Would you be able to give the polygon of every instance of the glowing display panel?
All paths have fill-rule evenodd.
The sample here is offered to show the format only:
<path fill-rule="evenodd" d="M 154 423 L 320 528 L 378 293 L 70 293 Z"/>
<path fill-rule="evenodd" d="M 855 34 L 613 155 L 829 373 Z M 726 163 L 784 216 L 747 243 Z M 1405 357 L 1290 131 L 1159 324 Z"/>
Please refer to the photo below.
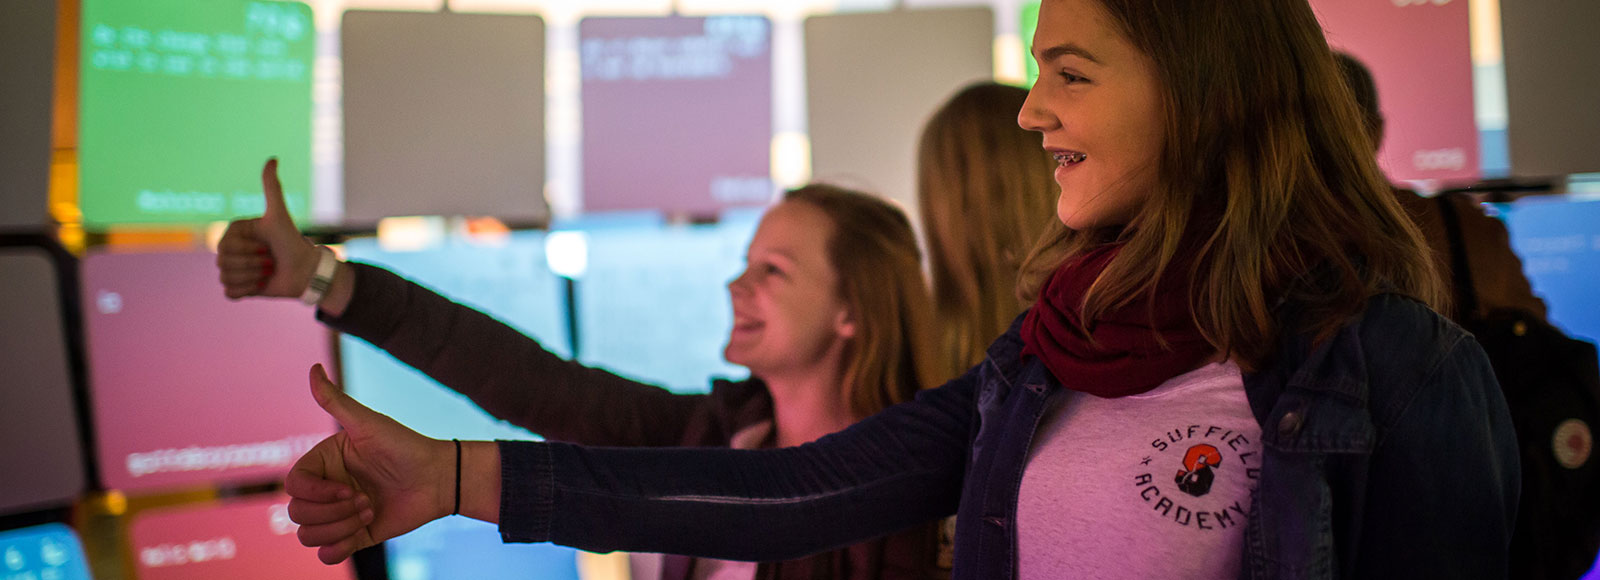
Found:
<path fill-rule="evenodd" d="M 581 361 L 634 379 L 685 393 L 706 392 L 713 377 L 739 378 L 748 374 L 743 368 L 726 363 L 721 356 L 733 323 L 727 284 L 743 270 L 745 250 L 754 230 L 754 222 L 736 222 L 723 225 L 587 231 L 589 267 L 577 284 L 577 306 Z"/>
<path fill-rule="evenodd" d="M 1523 262 L 1524 272 L 1531 282 L 1534 292 L 1546 302 L 1550 321 L 1571 335 L 1592 342 L 1600 342 L 1600 310 L 1594 307 L 1600 300 L 1600 288 L 1595 282 L 1600 276 L 1600 200 L 1526 199 L 1514 203 L 1492 205 L 1509 230 L 1512 246 Z"/>
<path fill-rule="evenodd" d="M 221 503 L 154 509 L 135 514 L 129 526 L 134 565 L 140 580 L 183 580 L 197 578 L 225 578 L 241 580 L 292 578 L 314 580 L 351 580 L 353 576 L 349 563 L 333 566 L 323 565 L 316 555 L 316 549 L 302 546 L 296 536 L 298 526 L 290 520 L 287 511 L 288 495 L 273 494 Z"/>
<path fill-rule="evenodd" d="M 772 77 L 771 26 L 767 18 L 754 16 L 715 16 L 699 18 L 586 18 L 579 23 L 582 79 L 581 92 L 583 115 L 583 205 L 586 210 L 652 209 L 712 216 L 723 207 L 761 205 L 771 200 Z"/>
<path fill-rule="evenodd" d="M 1479 138 L 1475 120 L 1468 1 L 1399 0 L 1380 2 L 1353 2 L 1342 0 L 1310 0 L 1332 47 L 1349 53 L 1367 65 L 1375 79 L 1385 120 L 1384 142 L 1379 154 L 1380 163 L 1392 180 L 1404 180 L 1477 178 L 1479 174 Z"/>
<path fill-rule="evenodd" d="M 550 544 L 504 544 L 496 525 L 460 517 L 436 520 L 385 544 L 389 577 L 393 580 L 510 580 L 532 578 L 555 580 L 580 580 L 576 550 Z"/>
<path fill-rule="evenodd" d="M 344 190 L 347 223 L 371 223 L 388 216 L 429 215 L 485 215 L 518 222 L 543 219 L 547 214 L 543 195 L 545 183 L 545 24 L 537 16 L 403 12 L 351 11 L 344 14 L 341 36 L 343 70 Z"/>
<path fill-rule="evenodd" d="M 5 89 L 0 92 L 0 229 L 11 227 L 43 226 L 47 224 L 47 202 L 52 141 L 52 100 L 55 48 L 56 2 L 26 2 L 8 4 L 4 18 L 0 18 L 0 79 L 5 79 Z"/>
<path fill-rule="evenodd" d="M 924 121 L 949 97 L 968 83 L 993 79 L 994 16 L 988 7 L 954 9 L 898 10 L 892 12 L 814 16 L 805 21 L 807 103 L 815 179 L 874 192 L 899 203 L 911 217 L 918 215 L 915 190 L 917 149 Z"/>
<path fill-rule="evenodd" d="M 327 333 L 314 319 L 311 309 L 293 299 L 229 301 L 223 296 L 213 253 L 98 254 L 86 256 L 82 265 L 82 286 L 91 400 L 101 477 L 108 488 L 130 490 L 200 484 L 265 482 L 281 479 L 295 460 L 317 442 L 334 432 L 334 423 L 309 396 L 308 370 L 314 363 L 329 363 Z"/>
<path fill-rule="evenodd" d="M 0 247 L 0 330 L 0 369 L 5 369 L 4 388 L 0 388 L 0 442 L 0 465 L 11 466 L 0 480 L 0 513 L 19 512 L 34 508 L 66 505 L 85 488 L 84 459 L 76 415 L 56 267 L 44 249 L 28 247 Z"/>
<path fill-rule="evenodd" d="M 451 299 L 494 316 L 539 341 L 549 351 L 569 357 L 564 291 L 560 281 L 545 266 L 543 233 L 519 231 L 503 242 L 489 245 L 455 239 L 422 251 L 386 251 L 372 238 L 353 240 L 344 245 L 348 259 L 380 266 L 423 285 Z M 472 439 L 533 439 L 533 434 L 491 417 L 465 397 L 445 387 L 362 340 L 343 335 L 341 345 L 345 386 L 348 392 L 363 403 L 430 437 Z"/>
<path fill-rule="evenodd" d="M 261 214 L 259 168 L 270 155 L 281 158 L 280 175 L 290 210 L 298 219 L 309 215 L 312 54 L 315 35 L 310 8 L 302 3 L 234 0 L 146 0 L 85 0 L 82 5 L 79 122 L 79 188 L 84 221 L 93 227 L 120 224 L 200 223 Z"/>
<path fill-rule="evenodd" d="M 54 523 L 0 532 L 0 580 L 91 580 L 82 546 L 75 532 L 64 524 Z"/>
<path fill-rule="evenodd" d="M 485 244 L 452 237 L 440 245 L 417 251 L 387 251 L 374 239 L 357 239 L 344 244 L 349 259 L 381 266 L 518 328 L 558 355 L 569 356 L 564 284 L 546 268 L 543 232 L 516 232 L 504 241 Z M 434 521 L 384 544 L 390 576 L 393 580 L 418 580 L 518 578 L 576 578 L 575 550 L 546 544 L 503 544 L 495 526 L 461 517 Z M 360 339 L 344 335 L 340 341 L 346 391 L 367 405 L 430 437 L 472 439 L 537 439 L 533 433 L 494 418 L 467 399 Z"/>

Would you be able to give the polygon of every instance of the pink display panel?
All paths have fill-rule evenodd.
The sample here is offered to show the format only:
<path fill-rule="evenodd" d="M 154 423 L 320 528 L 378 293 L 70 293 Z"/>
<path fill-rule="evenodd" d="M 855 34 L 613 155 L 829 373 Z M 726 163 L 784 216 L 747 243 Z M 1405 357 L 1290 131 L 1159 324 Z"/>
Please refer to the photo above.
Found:
<path fill-rule="evenodd" d="M 1378 159 L 1392 180 L 1475 179 L 1479 176 L 1479 138 L 1475 121 L 1468 2 L 1461 0 L 1310 0 L 1332 46 L 1356 57 L 1367 65 L 1376 80 L 1381 107 L 1387 122 L 1385 140 Z"/>
<path fill-rule="evenodd" d="M 770 154 L 772 131 L 772 71 L 770 22 L 759 16 L 715 16 L 696 18 L 588 18 L 581 21 L 583 206 L 588 211 L 653 209 L 710 216 L 725 207 L 763 205 L 771 199 Z"/>
<path fill-rule="evenodd" d="M 332 420 L 316 405 L 308 392 L 307 371 L 314 364 L 330 361 L 327 332 L 316 323 L 310 308 L 290 299 L 230 301 L 223 296 L 212 254 L 204 253 L 92 254 L 83 260 L 82 290 L 91 396 L 101 477 L 108 488 L 130 490 L 201 484 L 265 482 L 281 478 L 300 455 L 336 429 Z"/>
<path fill-rule="evenodd" d="M 139 580 L 182 580 L 204 578 L 224 578 L 240 580 L 291 578 L 309 580 L 351 580 L 350 565 L 326 566 L 318 560 L 315 549 L 302 546 L 296 536 L 297 527 L 287 515 L 287 495 L 274 494 L 269 496 L 223 503 L 155 509 L 135 514 L 129 528 L 135 567 Z"/>

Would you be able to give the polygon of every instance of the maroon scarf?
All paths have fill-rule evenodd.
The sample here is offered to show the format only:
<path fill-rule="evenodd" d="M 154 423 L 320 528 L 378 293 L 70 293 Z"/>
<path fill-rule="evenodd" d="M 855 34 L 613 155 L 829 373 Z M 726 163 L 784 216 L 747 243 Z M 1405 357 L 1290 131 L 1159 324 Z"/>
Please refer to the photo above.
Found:
<path fill-rule="evenodd" d="M 1147 295 L 1138 297 L 1124 307 L 1103 314 L 1100 318 L 1082 325 L 1080 306 L 1085 292 L 1122 248 L 1122 244 L 1107 244 L 1090 250 L 1063 263 L 1045 284 L 1037 301 L 1028 312 L 1022 326 L 1023 355 L 1036 355 L 1064 387 L 1107 399 L 1143 393 L 1180 374 L 1191 371 L 1215 352 L 1194 324 L 1189 302 L 1190 288 L 1187 261 L 1174 258 L 1156 287 L 1153 311 Z M 1093 345 L 1079 328 L 1086 327 L 1093 336 Z M 1157 334 L 1166 341 L 1166 349 L 1157 341 Z"/>

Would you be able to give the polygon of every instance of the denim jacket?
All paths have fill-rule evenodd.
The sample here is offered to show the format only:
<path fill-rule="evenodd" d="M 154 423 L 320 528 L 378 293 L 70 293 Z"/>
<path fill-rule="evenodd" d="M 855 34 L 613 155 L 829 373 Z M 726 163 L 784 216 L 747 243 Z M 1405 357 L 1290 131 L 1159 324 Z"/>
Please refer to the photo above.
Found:
<path fill-rule="evenodd" d="M 779 450 L 645 449 L 588 448 L 560 443 L 503 442 L 500 528 L 505 541 L 550 541 L 594 551 L 654 551 L 743 560 L 785 559 L 846 544 L 932 518 L 956 514 L 954 579 L 1015 578 L 1017 495 L 1033 435 L 1050 398 L 1064 388 L 1038 360 L 1022 357 L 1017 323 L 988 350 L 986 360 L 953 381 L 812 444 Z M 1287 333 L 1267 366 L 1244 377 L 1247 399 L 1263 430 L 1260 482 L 1246 521 L 1242 578 L 1504 578 L 1520 483 L 1518 454 L 1509 414 L 1485 354 L 1472 337 L 1416 301 L 1386 294 L 1371 299 L 1365 312 L 1326 341 Z"/>

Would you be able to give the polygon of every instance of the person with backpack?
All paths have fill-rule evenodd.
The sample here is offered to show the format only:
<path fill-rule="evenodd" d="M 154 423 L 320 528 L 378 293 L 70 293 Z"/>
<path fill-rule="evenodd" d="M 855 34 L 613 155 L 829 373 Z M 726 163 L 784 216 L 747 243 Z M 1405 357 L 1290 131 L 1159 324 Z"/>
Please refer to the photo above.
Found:
<path fill-rule="evenodd" d="M 1446 314 L 1459 323 L 1504 308 L 1517 309 L 1543 320 L 1547 317 L 1546 305 L 1533 291 L 1530 282 L 1524 274 L 1521 261 L 1512 249 L 1506 227 L 1498 220 L 1485 214 L 1477 203 L 1467 196 L 1449 196 L 1447 202 L 1426 198 L 1409 189 L 1394 186 L 1392 190 L 1401 206 L 1420 229 L 1427 244 L 1436 269 L 1448 284 L 1457 277 L 1442 203 L 1448 203 L 1456 217 L 1477 297 L 1477 308 L 1464 312 L 1458 296 Z M 1370 139 L 1372 155 L 1376 155 L 1384 140 L 1386 123 L 1374 78 L 1367 67 L 1348 53 L 1340 51 L 1335 54 L 1345 81 L 1352 91 L 1361 110 L 1366 136 Z"/>
<path fill-rule="evenodd" d="M 1548 323 L 1545 304 L 1533 291 L 1502 222 L 1483 213 L 1480 205 L 1466 195 L 1442 195 L 1430 199 L 1404 188 L 1394 187 L 1396 199 L 1422 231 L 1436 266 L 1452 289 L 1451 318 L 1475 335 L 1487 352 L 1509 406 L 1519 441 L 1523 480 L 1517 520 L 1510 547 L 1510 577 L 1521 579 L 1574 580 L 1592 569 L 1600 549 L 1600 500 L 1594 492 L 1600 485 L 1600 466 L 1593 461 L 1593 426 L 1600 417 L 1600 372 L 1594 345 L 1572 339 Z M 1385 123 L 1374 78 L 1364 64 L 1345 52 L 1335 53 L 1346 82 L 1360 105 L 1374 155 L 1383 141 Z"/>

